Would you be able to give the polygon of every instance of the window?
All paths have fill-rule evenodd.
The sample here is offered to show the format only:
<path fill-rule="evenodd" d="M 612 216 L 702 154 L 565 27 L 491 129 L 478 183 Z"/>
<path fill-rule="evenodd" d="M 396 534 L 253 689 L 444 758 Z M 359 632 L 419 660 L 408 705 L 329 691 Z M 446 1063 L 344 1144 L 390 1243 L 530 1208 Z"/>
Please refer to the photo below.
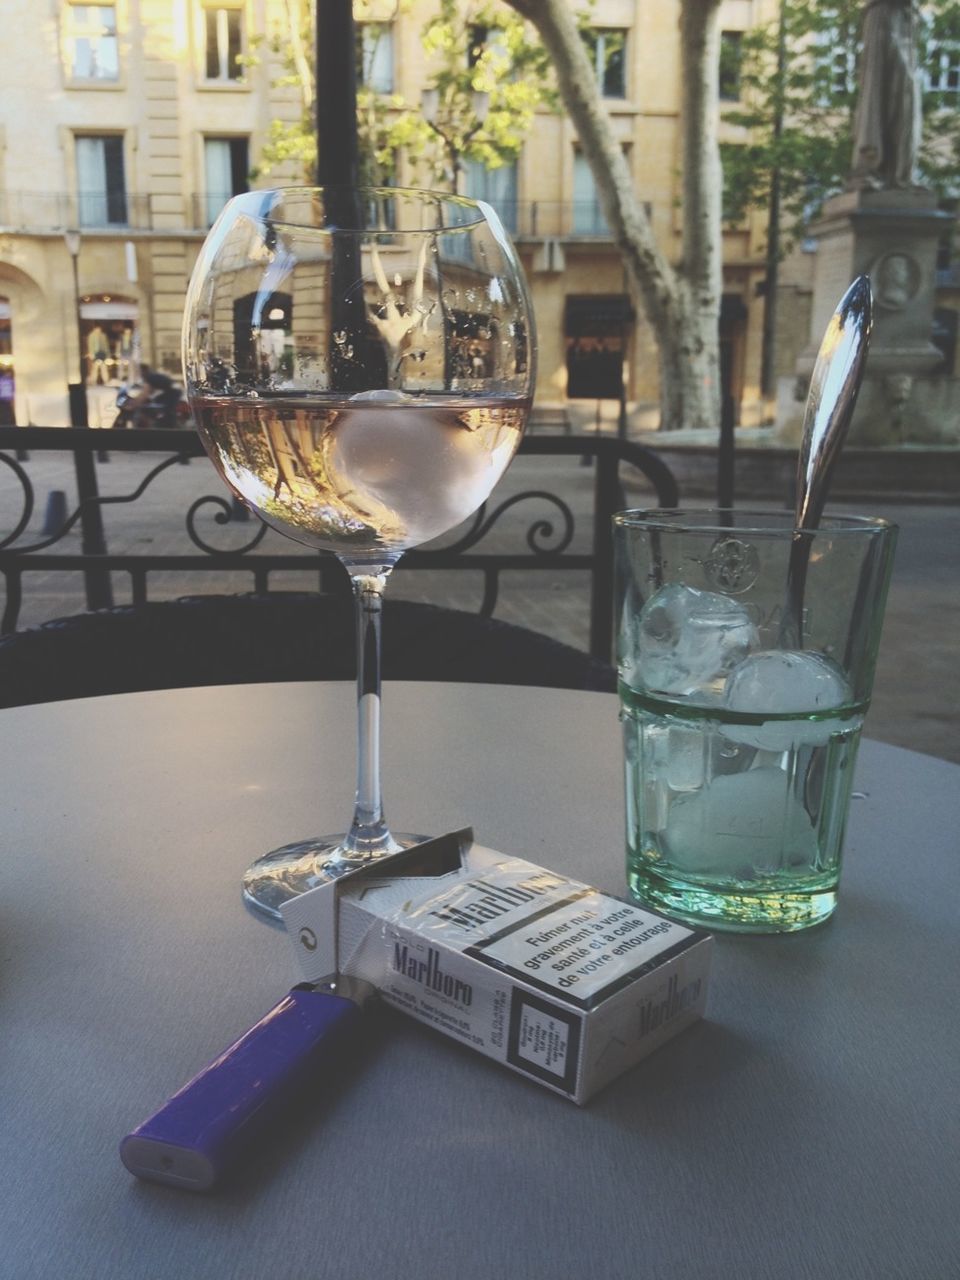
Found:
<path fill-rule="evenodd" d="M 208 227 L 214 222 L 225 204 L 231 197 L 248 190 L 248 140 L 244 137 L 218 138 L 209 137 L 204 140 L 205 197 L 205 216 Z"/>
<path fill-rule="evenodd" d="M 394 67 L 393 30 L 390 25 L 379 23 L 357 23 L 357 66 L 358 84 L 377 93 L 392 93 L 394 88 Z"/>
<path fill-rule="evenodd" d="M 927 76 L 927 87 L 929 91 L 955 95 L 960 93 L 960 44 L 938 44 L 929 51 L 926 68 Z"/>
<path fill-rule="evenodd" d="M 469 27 L 468 36 L 467 61 L 470 68 L 475 67 L 479 62 L 485 49 L 489 28 L 484 25 L 473 24 Z"/>
<path fill-rule="evenodd" d="M 742 59 L 742 31 L 722 31 L 720 38 L 719 65 L 719 97 L 721 101 L 737 102 L 740 98 L 740 82 Z"/>
<path fill-rule="evenodd" d="M 857 54 L 854 49 L 842 47 L 828 57 L 827 64 L 830 70 L 830 92 L 833 97 L 843 99 L 850 96 L 856 92 L 857 69 L 856 70 Z"/>
<path fill-rule="evenodd" d="M 116 81 L 119 76 L 118 50 L 115 6 L 111 4 L 90 5 L 84 4 L 67 4 L 65 17 L 68 63 L 71 77 L 78 80 Z"/>
<path fill-rule="evenodd" d="M 127 200 L 125 188 L 123 138 L 119 135 L 87 136 L 77 135 L 76 140 L 76 160 L 79 225 L 86 227 L 122 225 L 127 224 Z"/>
<path fill-rule="evenodd" d="M 16 425 L 15 406 L 15 383 L 11 328 L 11 306 L 8 298 L 0 295 L 0 426 Z"/>
<path fill-rule="evenodd" d="M 626 98 L 626 31 L 621 29 L 608 29 L 598 28 L 581 32 L 593 65 L 603 97 L 614 98 Z"/>
<path fill-rule="evenodd" d="M 489 51 L 496 55 L 499 61 L 506 63 L 510 61 L 509 49 L 506 44 L 503 31 L 499 28 L 478 24 L 471 24 L 468 34 L 467 61 L 470 68 L 477 66 L 485 52 Z"/>
<path fill-rule="evenodd" d="M 579 151 L 575 154 L 574 174 L 573 232 L 577 234 L 598 236 L 609 235 L 609 228 L 601 207 L 592 172 L 585 156 Z"/>
<path fill-rule="evenodd" d="M 815 37 L 813 69 L 815 99 L 820 106 L 846 105 L 856 92 L 857 76 L 857 39 L 846 26 L 839 26 L 832 31 L 817 33 Z"/>
<path fill-rule="evenodd" d="M 497 168 L 488 168 L 476 161 L 469 161 L 464 165 L 466 176 L 466 193 L 470 198 L 484 200 L 495 208 L 508 232 L 515 232 L 517 228 L 517 161 L 504 164 Z"/>
<path fill-rule="evenodd" d="M 205 78 L 212 81 L 236 81 L 242 79 L 243 69 L 239 61 L 242 50 L 242 11 L 238 8 L 219 5 L 210 5 L 204 9 L 205 61 Z"/>
<path fill-rule="evenodd" d="M 88 386 L 113 385 L 131 380 L 137 362 L 135 349 L 140 341 L 136 332 L 138 313 L 136 300 L 112 294 L 88 294 L 83 296 L 79 310 L 81 349 L 85 371 L 85 381 Z"/>
<path fill-rule="evenodd" d="M 396 151 L 374 153 L 367 149 L 363 149 L 360 156 L 359 185 L 366 187 L 392 187 L 397 185 L 397 174 L 398 156 Z M 371 208 L 371 225 L 380 225 L 391 228 L 395 227 L 395 200 L 389 196 L 379 198 Z"/>
<path fill-rule="evenodd" d="M 627 295 L 568 295 L 565 302 L 564 315 L 568 399 L 620 399 L 624 392 L 624 360 L 627 332 L 635 317 Z"/>

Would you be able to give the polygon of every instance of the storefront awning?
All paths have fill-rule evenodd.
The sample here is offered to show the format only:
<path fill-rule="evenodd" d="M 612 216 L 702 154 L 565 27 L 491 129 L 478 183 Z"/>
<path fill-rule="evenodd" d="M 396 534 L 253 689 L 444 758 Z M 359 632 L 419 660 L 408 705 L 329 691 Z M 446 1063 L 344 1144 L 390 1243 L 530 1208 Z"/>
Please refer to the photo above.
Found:
<path fill-rule="evenodd" d="M 99 300 L 88 302 L 81 302 L 80 309 L 80 317 L 85 320 L 115 320 L 136 322 L 138 315 L 138 308 L 136 303 L 115 301 L 107 302 Z"/>

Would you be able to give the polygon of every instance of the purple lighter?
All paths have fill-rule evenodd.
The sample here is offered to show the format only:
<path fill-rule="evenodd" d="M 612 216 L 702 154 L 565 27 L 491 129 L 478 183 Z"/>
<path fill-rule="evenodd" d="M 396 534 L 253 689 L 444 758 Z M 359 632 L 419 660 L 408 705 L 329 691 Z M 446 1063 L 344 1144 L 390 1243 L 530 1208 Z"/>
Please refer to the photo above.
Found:
<path fill-rule="evenodd" d="M 122 1140 L 119 1154 L 128 1171 L 141 1178 L 191 1190 L 210 1190 L 239 1159 L 243 1150 L 275 1107 L 289 1103 L 295 1090 L 312 1082 L 316 1069 L 339 1054 L 361 1020 L 361 1003 L 373 990 L 365 985 L 339 982 L 336 994 L 329 985 L 298 984 L 252 1027 L 177 1092 L 160 1109 Z"/>

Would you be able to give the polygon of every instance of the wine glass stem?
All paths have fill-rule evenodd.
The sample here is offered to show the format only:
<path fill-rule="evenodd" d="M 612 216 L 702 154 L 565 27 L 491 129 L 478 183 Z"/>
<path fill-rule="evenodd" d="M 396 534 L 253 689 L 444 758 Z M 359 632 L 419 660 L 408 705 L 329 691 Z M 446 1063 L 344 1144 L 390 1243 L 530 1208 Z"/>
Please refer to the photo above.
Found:
<path fill-rule="evenodd" d="M 396 851 L 400 846 L 393 838 L 384 819 L 381 789 L 380 752 L 381 672 L 381 623 L 383 596 L 389 569 L 376 573 L 350 572 L 356 608 L 357 644 L 358 764 L 356 802 L 353 823 L 343 843 L 349 852 L 373 854 Z"/>

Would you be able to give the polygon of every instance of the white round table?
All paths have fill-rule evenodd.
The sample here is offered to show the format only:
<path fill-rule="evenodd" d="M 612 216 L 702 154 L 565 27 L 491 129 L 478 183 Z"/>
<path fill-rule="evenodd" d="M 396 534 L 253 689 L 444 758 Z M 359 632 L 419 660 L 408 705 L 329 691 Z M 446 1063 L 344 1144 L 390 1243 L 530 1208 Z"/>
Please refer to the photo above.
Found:
<path fill-rule="evenodd" d="M 239 875 L 262 850 L 347 823 L 354 784 L 353 687 L 294 684 L 175 690 L 0 711 L 4 798 L 0 863 L 0 1186 L 0 1277 L 317 1280 L 472 1280 L 604 1276 L 954 1280 L 959 1253 L 957 1011 L 960 766 L 866 741 L 862 749 L 839 910 L 830 924 L 802 935 L 718 938 L 707 1018 L 610 1086 L 583 1110 L 393 1012 L 376 1010 L 362 1057 L 234 1185 L 207 1197 L 136 1182 L 119 1164 L 117 1141 L 298 981 L 285 938 L 241 907 Z M 607 695 L 503 687 L 394 684 L 386 687 L 384 769 L 388 815 L 394 828 L 438 833 L 472 823 L 480 842 L 624 893 L 622 785 L 616 699 Z"/>

